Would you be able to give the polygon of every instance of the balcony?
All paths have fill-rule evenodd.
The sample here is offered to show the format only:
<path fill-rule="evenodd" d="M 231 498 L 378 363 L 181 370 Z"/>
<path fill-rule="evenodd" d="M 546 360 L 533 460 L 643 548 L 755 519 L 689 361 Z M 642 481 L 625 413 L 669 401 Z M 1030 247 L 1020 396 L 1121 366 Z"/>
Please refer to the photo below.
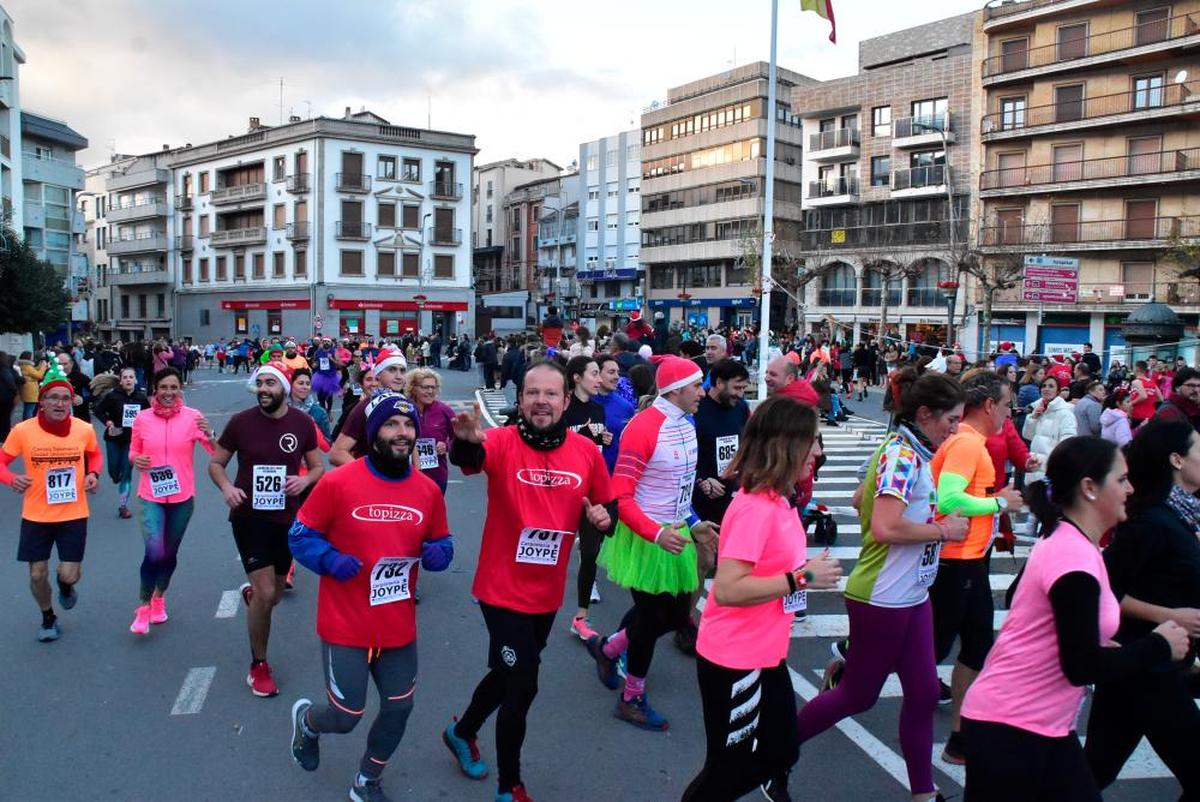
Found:
<path fill-rule="evenodd" d="M 73 209 L 71 215 L 71 233 L 81 235 L 86 234 L 86 221 L 82 212 L 78 209 Z"/>
<path fill-rule="evenodd" d="M 1185 149 L 1011 168 L 987 170 L 981 174 L 980 183 L 981 197 L 1002 197 L 1064 191 L 1076 191 L 1103 188 L 1200 180 L 1200 148 Z"/>
<path fill-rule="evenodd" d="M 84 189 L 84 169 L 74 162 L 38 155 L 32 151 L 24 151 L 22 157 L 23 181 L 50 184 L 80 190 Z"/>
<path fill-rule="evenodd" d="M 1055 103 L 987 114 L 982 118 L 981 129 L 983 142 L 989 142 L 1098 127 L 1152 121 L 1168 118 L 1200 114 L 1200 96 L 1195 93 L 1196 84 L 1172 84 L 1165 86 L 1086 98 L 1065 100 Z"/>
<path fill-rule="evenodd" d="M 176 195 L 175 202 L 176 209 L 180 211 L 191 211 L 194 207 L 194 198 L 190 195 L 178 194 L 180 195 Z"/>
<path fill-rule="evenodd" d="M 450 181 L 434 181 L 429 184 L 429 191 L 431 199 L 446 200 L 460 200 L 463 196 L 463 184 Z"/>
<path fill-rule="evenodd" d="M 151 168 L 108 178 L 106 182 L 106 189 L 110 192 L 133 189 L 161 184 L 166 184 L 170 182 L 170 170 L 158 168 Z"/>
<path fill-rule="evenodd" d="M 1083 37 L 989 57 L 982 62 L 983 85 L 988 86 L 1117 61 L 1124 61 L 1155 52 L 1179 49 L 1200 43 L 1200 15 L 1183 15 Z"/>
<path fill-rule="evenodd" d="M 299 173 L 287 176 L 286 183 L 286 188 L 289 193 L 296 194 L 302 194 L 310 192 L 310 173 Z"/>
<path fill-rule="evenodd" d="M 286 224 L 286 238 L 293 241 L 306 240 L 310 238 L 309 221 L 298 221 Z"/>
<path fill-rule="evenodd" d="M 891 198 L 905 198 L 944 195 L 947 191 L 947 180 L 949 171 L 947 166 L 938 164 L 897 170 L 892 173 L 891 192 Z"/>
<path fill-rule="evenodd" d="M 0 135 L 0 155 L 7 159 L 11 159 L 11 141 L 9 137 L 5 135 Z"/>
<path fill-rule="evenodd" d="M 167 235 L 163 232 L 146 232 L 133 235 L 114 237 L 108 243 L 107 250 L 108 256 L 119 256 L 128 254 L 166 251 L 169 247 Z"/>
<path fill-rule="evenodd" d="M 817 162 L 840 161 L 858 158 L 860 150 L 860 136 L 858 128 L 844 128 L 835 130 L 821 131 L 810 135 L 809 140 L 808 159 Z"/>
<path fill-rule="evenodd" d="M 818 304 L 822 306 L 839 307 L 852 307 L 856 305 L 857 288 L 820 288 L 818 291 Z"/>
<path fill-rule="evenodd" d="M 434 227 L 426 230 L 426 236 L 425 240 L 428 244 L 438 246 L 457 246 L 461 244 L 462 240 L 462 230 L 458 228 L 444 228 Z"/>
<path fill-rule="evenodd" d="M 920 148 L 943 145 L 943 137 L 946 144 L 953 144 L 956 140 L 951 122 L 951 116 L 949 112 L 937 114 L 900 118 L 894 121 L 892 146 L 899 149 Z"/>
<path fill-rule="evenodd" d="M 805 201 L 807 207 L 814 207 L 848 205 L 857 202 L 859 194 L 859 179 L 855 177 L 842 176 L 815 181 L 810 181 L 808 185 L 808 196 Z"/>
<path fill-rule="evenodd" d="M 371 234 L 371 224 L 360 221 L 338 221 L 336 224 L 336 238 L 344 240 L 352 240 L 365 241 L 369 239 Z"/>
<path fill-rule="evenodd" d="M 45 206 L 41 203 L 28 201 L 23 204 L 23 225 L 28 228 L 41 229 L 45 229 Z"/>
<path fill-rule="evenodd" d="M 139 219 L 146 219 L 155 217 L 166 216 L 168 212 L 166 197 L 157 196 L 132 200 L 128 203 L 121 205 L 113 205 L 108 208 L 106 215 L 110 222 L 120 222 Z"/>
<path fill-rule="evenodd" d="M 372 187 L 371 176 L 366 174 L 341 173 L 337 173 L 335 177 L 335 183 L 336 191 L 346 193 L 369 193 Z"/>
<path fill-rule="evenodd" d="M 169 282 L 169 273 L 164 263 L 147 261 L 143 262 L 122 260 L 117 267 L 110 267 L 107 272 L 109 285 L 123 286 L 145 284 L 160 284 Z"/>
<path fill-rule="evenodd" d="M 927 247 L 948 241 L 950 231 L 948 221 L 931 221 L 927 222 L 859 226 L 844 228 L 807 230 L 801 233 L 801 245 L 803 251 L 816 251 L 850 249 L 887 249 L 907 247 Z M 967 226 L 965 220 L 956 220 L 956 237 L 959 242 L 967 241 Z"/>
<path fill-rule="evenodd" d="M 210 232 L 210 245 L 214 248 L 231 248 L 266 243 L 267 231 L 265 226 L 250 227 L 231 229 L 220 229 Z"/>
<path fill-rule="evenodd" d="M 989 0 L 984 9 L 984 30 L 988 31 L 1001 27 L 1005 27 L 1034 20 L 1041 16 L 1060 13 L 1070 10 L 1077 10 L 1095 5 L 1098 0 Z"/>
<path fill-rule="evenodd" d="M 267 183 L 253 183 L 220 187 L 213 189 L 210 195 L 210 201 L 215 205 L 260 201 L 264 201 L 267 193 Z"/>
<path fill-rule="evenodd" d="M 1000 225 L 980 227 L 980 248 L 989 253 L 1021 252 L 1031 249 L 1050 252 L 1063 251 L 1094 251 L 1169 247 L 1171 242 L 1181 237 L 1195 237 L 1200 235 L 1200 216 L 1165 216 L 1156 217 L 1074 222 L 1075 223 Z"/>
<path fill-rule="evenodd" d="M 175 246 L 178 251 L 183 252 L 190 252 L 194 250 L 194 237 L 191 235 L 179 235 L 175 237 Z"/>

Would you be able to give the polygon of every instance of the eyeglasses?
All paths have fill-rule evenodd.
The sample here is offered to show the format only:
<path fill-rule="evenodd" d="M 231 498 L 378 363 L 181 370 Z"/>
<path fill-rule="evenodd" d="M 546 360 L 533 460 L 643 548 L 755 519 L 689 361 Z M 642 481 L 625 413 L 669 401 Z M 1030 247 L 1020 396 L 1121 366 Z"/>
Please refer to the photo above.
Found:
<path fill-rule="evenodd" d="M 49 395 L 43 396 L 42 400 L 49 402 L 52 404 L 69 404 L 73 400 L 71 396 L 54 396 Z"/>
<path fill-rule="evenodd" d="M 438 390 L 438 385 L 422 385 L 417 387 L 418 390 L 425 391 L 434 391 Z"/>

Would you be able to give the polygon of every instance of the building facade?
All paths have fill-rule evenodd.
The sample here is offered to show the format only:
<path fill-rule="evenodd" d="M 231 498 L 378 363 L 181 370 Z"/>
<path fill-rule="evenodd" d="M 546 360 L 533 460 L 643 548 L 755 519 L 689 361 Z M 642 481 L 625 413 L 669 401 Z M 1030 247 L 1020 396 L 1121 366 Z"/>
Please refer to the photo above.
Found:
<path fill-rule="evenodd" d="M 1200 288 L 1195 280 L 1182 280 L 1169 255 L 1182 242 L 1197 242 L 1200 225 L 1200 1 L 1182 0 L 1173 3 L 1042 0 L 991 5 L 983 10 L 979 34 L 982 97 L 978 238 L 980 249 L 994 269 L 1020 265 L 1030 257 L 1075 274 L 1076 302 L 1030 301 L 1018 277 L 1015 288 L 997 294 L 990 340 L 1022 341 L 1025 351 L 1049 352 L 1074 351 L 1087 341 L 1108 358 L 1126 356 L 1120 323 L 1131 310 L 1151 299 L 1170 304 L 1194 336 L 1200 307 Z"/>
<path fill-rule="evenodd" d="M 592 326 L 607 325 L 611 328 L 627 318 L 630 311 L 641 308 L 644 301 L 640 267 L 641 233 L 641 131 L 635 129 L 580 145 L 577 195 L 581 209 L 575 228 L 568 236 L 584 244 L 575 251 L 575 266 L 579 297 L 579 318 Z"/>
<path fill-rule="evenodd" d="M 757 62 L 670 89 L 665 105 L 656 103 L 642 114 L 640 260 L 647 274 L 647 306 L 676 320 L 687 319 L 699 325 L 748 324 L 757 317 L 759 298 L 753 291 L 755 279 L 745 259 L 761 245 L 761 222 L 764 210 L 767 130 L 774 124 L 776 136 L 774 247 L 798 251 L 800 236 L 802 167 L 802 133 L 799 118 L 790 112 L 792 89 L 816 83 L 811 78 L 780 68 L 777 73 L 777 108 L 767 109 L 769 64 Z M 782 293 L 773 293 L 771 304 L 783 303 Z"/>
<path fill-rule="evenodd" d="M 965 293 L 957 293 L 946 283 L 962 281 L 954 269 L 968 249 L 975 125 L 973 107 L 974 44 L 976 12 L 861 41 L 858 74 L 792 90 L 792 108 L 803 120 L 802 200 L 805 228 L 800 256 L 802 316 L 806 330 L 834 330 L 834 337 L 855 340 L 880 336 L 881 307 L 886 300 L 889 335 L 908 341 L 945 342 L 950 303 L 957 301 L 956 314 L 966 307 Z"/>
<path fill-rule="evenodd" d="M 21 139 L 20 68 L 25 62 L 25 55 L 15 41 L 13 19 L 4 9 L 0 7 L 0 210 L 12 231 L 21 236 L 24 230 L 23 215 L 23 189 Z"/>
<path fill-rule="evenodd" d="M 580 205 L 576 193 L 577 182 L 574 176 L 563 176 L 560 185 L 561 195 L 551 197 L 543 203 L 537 227 L 537 296 L 540 300 L 535 314 L 539 320 L 553 304 L 561 313 L 573 320 L 580 320 L 581 282 L 577 280 L 577 233 Z"/>

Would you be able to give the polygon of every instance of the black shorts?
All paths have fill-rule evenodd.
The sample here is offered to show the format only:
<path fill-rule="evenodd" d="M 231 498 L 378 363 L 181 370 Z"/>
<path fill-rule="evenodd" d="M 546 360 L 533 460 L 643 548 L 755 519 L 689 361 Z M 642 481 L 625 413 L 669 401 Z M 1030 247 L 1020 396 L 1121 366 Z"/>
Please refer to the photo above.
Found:
<path fill-rule="evenodd" d="M 17 560 L 23 562 L 44 562 L 50 559 L 52 547 L 57 547 L 58 558 L 60 562 L 82 562 L 84 557 L 87 532 L 87 518 L 48 523 L 21 520 Z"/>
<path fill-rule="evenodd" d="M 853 373 L 853 368 L 841 368 L 840 372 L 843 383 L 849 383 L 852 381 Z"/>
<path fill-rule="evenodd" d="M 957 661 L 972 670 L 980 671 L 994 640 L 994 607 L 986 558 L 968 560 L 944 559 L 940 562 L 937 576 L 930 590 L 934 623 L 935 657 L 939 663 L 948 656 L 956 637 L 962 639 Z"/>
<path fill-rule="evenodd" d="M 487 604 L 481 601 L 479 605 L 489 634 L 488 668 L 502 670 L 535 670 L 540 663 L 540 653 L 545 648 L 557 611 L 545 613 L 524 613 Z"/>
<path fill-rule="evenodd" d="M 288 525 L 265 521 L 251 517 L 240 517 L 231 519 L 234 538 L 246 573 L 273 566 L 276 575 L 288 574 L 293 558 L 288 545 Z"/>

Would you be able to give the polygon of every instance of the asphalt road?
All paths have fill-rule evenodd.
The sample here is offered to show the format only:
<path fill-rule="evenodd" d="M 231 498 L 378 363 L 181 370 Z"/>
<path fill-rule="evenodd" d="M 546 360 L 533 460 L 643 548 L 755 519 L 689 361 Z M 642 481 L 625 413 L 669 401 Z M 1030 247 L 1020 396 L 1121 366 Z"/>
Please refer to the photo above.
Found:
<path fill-rule="evenodd" d="M 0 529 L 11 559 L 0 561 L 0 673 L 6 687 L 0 707 L 0 799 L 9 800 L 344 799 L 366 739 L 367 722 L 351 735 L 323 737 L 321 768 L 311 775 L 294 766 L 288 749 L 290 704 L 301 695 L 318 700 L 323 690 L 315 625 L 316 578 L 300 568 L 295 589 L 276 610 L 269 657 L 282 693 L 274 699 L 255 699 L 244 684 L 249 658 L 243 608 L 232 594 L 244 579 L 219 494 L 204 478 L 167 604 L 171 620 L 142 639 L 127 632 L 136 602 L 142 543 L 136 520 L 117 519 L 115 489 L 106 477 L 92 503 L 93 514 L 78 607 L 59 614 L 63 635 L 56 644 L 38 644 L 34 638 L 40 616 L 28 593 L 26 565 L 15 562 L 20 499 L 0 492 Z M 524 752 L 523 777 L 538 802 L 675 801 L 703 761 L 703 731 L 693 663 L 662 640 L 648 682 L 649 698 L 672 723 L 668 733 L 645 733 L 611 717 L 614 693 L 600 687 L 583 646 L 566 632 L 574 592 L 572 577 L 544 661 Z M 449 520 L 458 545 L 454 565 L 444 575 L 423 574 L 418 618 L 420 669 L 415 706 L 407 732 L 384 777 L 384 787 L 396 800 L 492 800 L 493 780 L 474 783 L 461 776 L 440 742 L 440 731 L 464 705 L 485 668 L 486 630 L 469 594 L 483 516 L 485 480 L 454 475 L 448 496 Z M 870 711 L 806 744 L 790 785 L 797 800 L 907 800 L 895 732 L 900 700 L 890 696 Z M 816 690 L 831 638 L 819 635 L 845 611 L 839 594 L 813 594 L 808 627 L 795 633 L 788 661 L 801 697 Z M 232 413 L 253 403 L 238 380 L 201 370 L 186 402 L 208 413 L 219 429 Z M 1123 780 L 1105 796 L 1111 800 L 1174 800 L 1180 792 L 1172 778 Z M 593 624 L 604 633 L 615 627 L 627 605 L 627 595 L 600 579 L 603 602 L 593 607 Z M 471 402 L 477 373 L 445 373 L 445 400 Z M 951 798 L 960 793 L 953 769 L 938 769 L 936 779 Z M 480 734 L 484 758 L 495 763 L 491 726 Z M 852 553 L 859 539 L 846 527 L 837 544 Z M 855 407 L 867 417 L 880 418 L 877 398 Z M 842 491 L 832 471 L 817 493 Z M 948 710 L 937 715 L 938 742 L 948 731 Z M 835 446 L 852 463 L 852 436 Z"/>

